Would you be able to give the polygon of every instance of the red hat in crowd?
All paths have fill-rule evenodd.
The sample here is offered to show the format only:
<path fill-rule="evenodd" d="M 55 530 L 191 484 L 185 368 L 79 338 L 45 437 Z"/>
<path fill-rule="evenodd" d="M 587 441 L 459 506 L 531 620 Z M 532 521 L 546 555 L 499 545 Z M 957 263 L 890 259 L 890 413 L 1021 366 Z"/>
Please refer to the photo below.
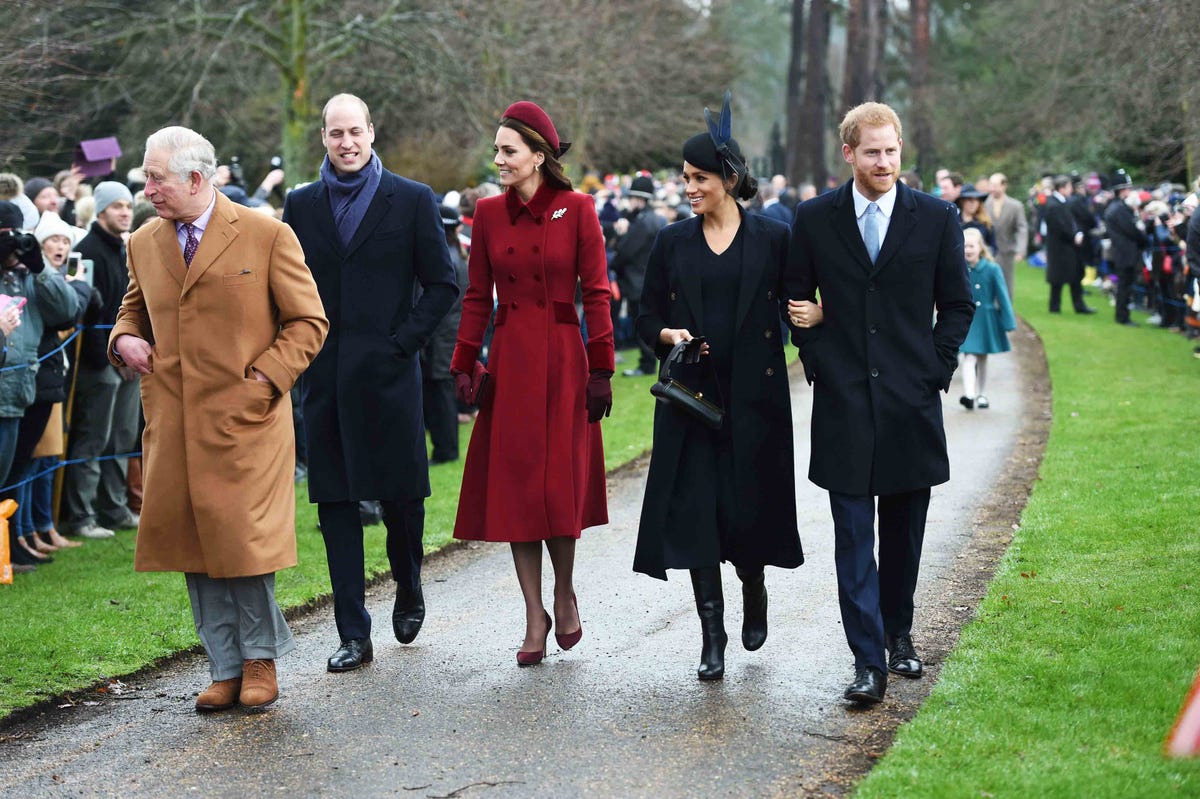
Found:
<path fill-rule="evenodd" d="M 519 101 L 509 106 L 502 116 L 519 121 L 530 127 L 542 137 L 549 145 L 556 157 L 560 157 L 568 151 L 571 142 L 561 142 L 555 127 L 550 118 L 541 107 L 530 101 Z"/>

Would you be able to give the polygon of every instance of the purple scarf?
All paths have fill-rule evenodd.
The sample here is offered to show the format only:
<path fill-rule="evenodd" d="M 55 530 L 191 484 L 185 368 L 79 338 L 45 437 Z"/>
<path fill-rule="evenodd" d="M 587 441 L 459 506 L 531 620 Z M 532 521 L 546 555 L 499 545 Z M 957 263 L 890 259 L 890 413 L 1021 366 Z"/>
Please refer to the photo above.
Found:
<path fill-rule="evenodd" d="M 380 183 L 382 172 L 382 163 L 373 151 L 370 161 L 357 172 L 344 174 L 335 171 L 326 155 L 320 169 L 320 176 L 329 193 L 331 210 L 342 246 L 348 246 L 363 219 Z"/>

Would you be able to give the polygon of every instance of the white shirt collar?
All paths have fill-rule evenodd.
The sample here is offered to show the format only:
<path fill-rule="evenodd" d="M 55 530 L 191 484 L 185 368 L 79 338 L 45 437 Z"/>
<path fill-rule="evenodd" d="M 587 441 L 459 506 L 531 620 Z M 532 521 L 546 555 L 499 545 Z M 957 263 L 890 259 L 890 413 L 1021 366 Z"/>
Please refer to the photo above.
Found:
<path fill-rule="evenodd" d="M 874 201 L 885 219 L 891 219 L 897 197 L 897 189 L 894 184 L 891 189 L 877 200 Z M 872 201 L 866 198 L 858 189 L 856 183 L 852 182 L 852 194 L 854 202 L 856 218 L 861 218 L 866 212 L 868 206 Z"/>
<path fill-rule="evenodd" d="M 205 211 L 191 223 L 197 232 L 196 234 L 198 238 L 202 236 L 210 221 L 215 208 L 217 191 L 214 187 L 212 197 Z M 181 232 L 185 223 L 176 221 L 176 225 L 177 233 Z"/>

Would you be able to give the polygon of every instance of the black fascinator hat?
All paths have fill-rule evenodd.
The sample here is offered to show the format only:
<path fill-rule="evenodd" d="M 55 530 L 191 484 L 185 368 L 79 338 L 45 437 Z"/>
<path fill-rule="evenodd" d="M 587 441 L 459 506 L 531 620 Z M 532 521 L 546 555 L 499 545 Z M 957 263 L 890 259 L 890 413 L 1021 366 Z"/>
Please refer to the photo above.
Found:
<path fill-rule="evenodd" d="M 695 135 L 685 142 L 682 155 L 685 161 L 705 171 L 721 174 L 725 180 L 735 174 L 739 177 L 732 191 L 738 199 L 751 199 L 757 192 L 757 181 L 749 175 L 740 146 L 731 133 L 731 92 L 726 89 L 721 113 L 718 119 L 714 121 L 712 113 L 706 106 L 704 112 L 708 132 Z"/>

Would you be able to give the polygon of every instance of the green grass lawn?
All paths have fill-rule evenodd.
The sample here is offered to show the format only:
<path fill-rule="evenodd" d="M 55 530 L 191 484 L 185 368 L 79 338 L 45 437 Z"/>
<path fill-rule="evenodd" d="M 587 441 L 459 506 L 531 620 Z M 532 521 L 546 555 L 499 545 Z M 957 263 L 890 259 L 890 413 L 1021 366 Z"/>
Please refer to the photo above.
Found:
<path fill-rule="evenodd" d="M 198 645 L 182 574 L 133 572 L 134 532 L 122 531 L 113 539 L 86 542 L 83 547 L 55 553 L 55 562 L 29 574 L 16 575 L 14 585 L 0 585 L 0 718 L 18 709 L 67 692 L 81 690 L 104 678 L 132 673 L 164 657 Z M 649 394 L 652 377 L 624 378 L 619 374 L 613 379 L 614 405 L 611 416 L 603 422 L 607 468 L 613 469 L 649 449 L 654 399 Z M 304 484 L 297 486 L 297 531 L 299 566 L 277 575 L 277 597 L 284 608 L 304 605 L 330 592 L 322 537 L 317 528 L 316 506 L 309 504 Z M 425 543 L 428 552 L 446 545 L 451 539 L 461 481 L 461 461 L 430 467 L 432 495 L 427 501 Z M 378 575 L 387 569 L 383 526 L 366 529 L 367 572 Z M 460 426 L 461 454 L 465 457 L 471 426 Z M 636 352 L 625 352 L 627 364 L 636 362 Z"/>
<path fill-rule="evenodd" d="M 1016 535 L 974 620 L 966 627 L 933 692 L 915 720 L 901 729 L 891 750 L 861 784 L 855 797 L 1072 797 L 1102 798 L 1200 796 L 1200 761 L 1180 762 L 1163 757 L 1162 745 L 1200 662 L 1200 541 L 1195 520 L 1200 497 L 1196 466 L 1196 408 L 1200 398 L 1200 363 L 1183 337 L 1157 328 L 1124 329 L 1114 324 L 1112 309 L 1097 290 L 1087 299 L 1100 313 L 1090 317 L 1046 312 L 1047 290 L 1041 271 L 1023 267 L 1018 274 L 1016 308 L 1043 338 L 1053 385 L 1053 423 L 1039 478 Z"/>

